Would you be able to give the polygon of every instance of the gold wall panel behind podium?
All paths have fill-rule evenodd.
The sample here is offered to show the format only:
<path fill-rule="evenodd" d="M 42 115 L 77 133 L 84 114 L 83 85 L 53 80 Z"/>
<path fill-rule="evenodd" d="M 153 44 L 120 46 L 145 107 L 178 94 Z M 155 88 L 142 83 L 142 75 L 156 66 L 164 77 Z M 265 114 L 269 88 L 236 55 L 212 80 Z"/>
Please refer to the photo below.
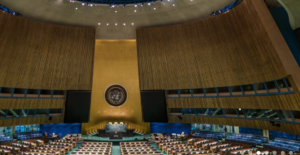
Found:
<path fill-rule="evenodd" d="M 114 41 L 96 40 L 93 77 L 92 94 L 91 106 L 90 115 L 90 123 L 83 123 L 82 128 L 83 133 L 88 133 L 96 131 L 99 128 L 105 128 L 105 124 L 109 122 L 127 122 L 129 127 L 137 130 L 146 133 L 150 132 L 150 127 L 149 123 L 144 123 L 142 120 L 142 116 L 140 94 L 138 72 L 137 53 L 135 40 L 118 41 Z M 118 83 L 124 86 L 127 90 L 128 94 L 128 98 L 126 103 L 119 107 L 113 107 L 107 104 L 104 98 L 104 91 L 110 84 Z"/>

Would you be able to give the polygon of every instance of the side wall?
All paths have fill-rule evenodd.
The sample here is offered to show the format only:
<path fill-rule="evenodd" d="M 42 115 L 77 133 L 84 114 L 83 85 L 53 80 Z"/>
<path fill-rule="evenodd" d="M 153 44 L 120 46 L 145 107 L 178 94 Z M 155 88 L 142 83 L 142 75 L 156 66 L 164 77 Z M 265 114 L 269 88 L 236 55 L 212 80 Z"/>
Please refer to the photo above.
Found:
<path fill-rule="evenodd" d="M 92 82 L 93 61 L 95 42 L 95 29 L 93 28 L 74 27 L 49 24 L 30 20 L 6 13 L 0 12 L 0 74 L 0 87 L 24 88 L 33 89 L 75 90 L 91 90 Z"/>
<path fill-rule="evenodd" d="M 0 12 L 0 84 L 0 93 L 1 87 L 14 88 L 56 90 L 92 90 L 92 81 L 93 65 L 95 42 L 95 28 L 76 27 L 56 25 L 39 22 L 12 15 L 7 13 Z M 39 97 L 33 98 L 5 96 L 1 96 L 0 101 L 0 110 L 4 110 L 11 109 L 16 110 L 25 109 L 65 109 L 65 98 L 45 98 Z M 23 116 L 20 115 L 15 118 L 6 118 L 0 119 L 0 126 L 8 126 L 34 124 L 61 123 L 64 121 L 63 116 L 56 116 L 51 119 L 49 115 L 39 116 L 35 117 Z"/>
<path fill-rule="evenodd" d="M 256 0 L 244 0 L 240 5 L 226 13 L 201 21 L 178 25 L 148 28 L 142 28 L 137 30 L 137 41 L 139 70 L 141 90 L 159 90 L 182 89 L 209 88 L 228 86 L 233 86 L 266 82 L 279 79 L 284 77 L 288 78 L 294 90 L 292 94 L 232 97 L 167 98 L 167 104 L 168 108 L 226 108 L 290 110 L 300 110 L 299 102 L 300 98 L 299 87 L 300 89 L 300 71 L 297 63 L 264 2 Z M 215 124 L 237 126 L 278 131 L 299 134 L 300 124 L 296 123 L 278 122 L 281 126 L 277 127 L 273 126 L 268 120 L 250 120 L 234 118 L 212 117 L 192 116 L 182 116 L 182 120 L 175 116 L 169 116 L 169 123 L 194 123 Z"/>
<path fill-rule="evenodd" d="M 183 89 L 204 88 L 230 86 L 264 82 L 282 78 L 288 75 L 278 55 L 252 3 L 252 0 L 246 0 L 237 7 L 227 13 L 212 17 L 208 19 L 196 22 L 178 25 L 159 27 L 137 29 L 137 42 L 140 80 L 141 90 L 174 89 Z"/>

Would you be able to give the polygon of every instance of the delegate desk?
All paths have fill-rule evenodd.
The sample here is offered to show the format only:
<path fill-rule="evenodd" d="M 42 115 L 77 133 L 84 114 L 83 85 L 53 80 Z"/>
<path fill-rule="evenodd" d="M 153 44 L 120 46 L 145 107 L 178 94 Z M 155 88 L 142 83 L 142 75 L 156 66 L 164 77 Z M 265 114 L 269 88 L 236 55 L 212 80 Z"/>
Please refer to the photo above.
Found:
<path fill-rule="evenodd" d="M 171 145 L 180 144 L 183 142 L 179 141 L 175 141 L 177 142 L 168 142 L 160 143 L 159 145 L 159 149 L 162 149 L 164 147 L 162 146 Z"/>
<path fill-rule="evenodd" d="M 173 147 L 171 147 L 167 148 L 166 152 L 167 154 L 171 154 L 171 152 L 173 152 L 177 150 L 188 149 L 192 149 L 197 148 L 195 149 L 201 150 L 201 148 L 198 148 L 194 146 L 188 145 L 184 146 L 181 146 L 177 147 L 179 146 Z"/>
<path fill-rule="evenodd" d="M 32 148 L 35 149 L 37 147 L 36 143 L 34 143 L 26 141 L 23 141 L 20 143 L 30 146 L 30 144 Z"/>
<path fill-rule="evenodd" d="M 162 148 L 162 152 L 166 152 L 168 148 L 177 147 L 183 147 L 188 146 L 188 145 L 184 143 L 185 144 L 178 144 L 168 145 L 164 145 Z"/>
<path fill-rule="evenodd" d="M 6 150 L 4 149 L 11 150 L 15 149 L 15 152 L 18 153 L 20 152 L 20 148 L 19 147 L 9 146 L 4 145 L 0 145 L 0 148 Z"/>
<path fill-rule="evenodd" d="M 176 140 L 174 139 L 169 139 L 171 140 L 167 140 L 155 141 L 155 145 L 157 146 L 161 143 L 170 142 L 174 142 Z"/>
<path fill-rule="evenodd" d="M 202 149 L 200 148 L 181 148 L 181 149 L 167 150 L 167 154 L 170 154 L 175 155 L 179 152 L 194 151 L 199 151 Z"/>
<path fill-rule="evenodd" d="M 63 155 L 67 152 L 64 151 L 66 150 L 62 148 L 58 148 L 44 147 L 38 147 L 35 149 L 44 150 L 56 151 L 60 151 L 60 154 Z"/>
<path fill-rule="evenodd" d="M 231 146 L 229 145 L 231 144 L 218 144 L 220 145 L 215 145 L 210 147 L 210 149 L 213 153 L 217 147 L 221 148 L 222 146 L 222 148 L 227 147 Z"/>
<path fill-rule="evenodd" d="M 248 149 L 243 149 L 239 150 L 231 151 L 230 152 L 231 155 L 235 155 L 240 152 L 244 152 L 249 151 L 247 152 L 252 151 L 254 150 L 251 148 L 246 148 Z"/>
<path fill-rule="evenodd" d="M 211 143 L 206 143 L 202 145 L 202 147 L 204 150 L 209 146 L 219 145 L 218 144 L 218 142 L 213 142 Z"/>
<path fill-rule="evenodd" d="M 208 143 L 212 142 L 212 140 L 208 140 L 204 139 L 205 140 L 199 140 L 201 141 L 194 142 L 194 146 L 198 147 L 202 147 L 202 145 Z"/>
<path fill-rule="evenodd" d="M 36 152 L 37 154 L 42 153 L 51 153 L 53 155 L 61 155 L 59 151 L 49 150 L 33 149 L 30 149 L 29 152 Z"/>
<path fill-rule="evenodd" d="M 10 155 L 11 153 L 11 151 L 9 150 L 4 149 L 0 149 L 0 152 L 4 151 L 5 155 Z"/>
<path fill-rule="evenodd" d="M 29 146 L 27 145 L 25 145 L 17 143 L 11 143 L 11 146 L 15 146 L 20 148 L 23 147 L 23 150 L 21 151 L 28 151 L 29 150 Z"/>
<path fill-rule="evenodd" d="M 69 151 L 70 151 L 68 146 L 56 145 L 44 145 L 44 147 L 55 148 L 60 148 L 64 149 L 67 154 Z"/>
<path fill-rule="evenodd" d="M 220 151 L 221 154 L 224 154 L 226 150 L 236 150 L 241 149 L 241 146 L 233 146 L 229 147 L 221 148 Z"/>

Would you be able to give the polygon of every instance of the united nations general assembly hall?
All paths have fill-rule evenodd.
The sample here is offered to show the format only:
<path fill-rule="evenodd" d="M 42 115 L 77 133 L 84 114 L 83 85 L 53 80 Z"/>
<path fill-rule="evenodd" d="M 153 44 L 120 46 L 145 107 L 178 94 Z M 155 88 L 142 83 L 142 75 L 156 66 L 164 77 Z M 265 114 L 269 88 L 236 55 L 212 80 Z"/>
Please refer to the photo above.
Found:
<path fill-rule="evenodd" d="M 0 0 L 0 155 L 300 155 L 300 0 Z"/>

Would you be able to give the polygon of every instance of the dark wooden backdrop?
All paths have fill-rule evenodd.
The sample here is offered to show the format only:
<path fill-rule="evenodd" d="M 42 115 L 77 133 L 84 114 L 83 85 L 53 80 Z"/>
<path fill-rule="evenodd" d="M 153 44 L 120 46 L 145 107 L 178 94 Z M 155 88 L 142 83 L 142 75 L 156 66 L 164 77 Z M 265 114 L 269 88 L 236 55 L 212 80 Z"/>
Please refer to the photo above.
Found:
<path fill-rule="evenodd" d="M 0 81 L 0 87 L 11 87 L 20 88 L 43 89 L 70 90 L 91 90 L 92 84 L 93 61 L 95 44 L 95 29 L 93 28 L 76 27 L 56 25 L 34 21 L 20 17 L 15 16 L 1 11 L 0 14 Z"/>
<path fill-rule="evenodd" d="M 204 88 L 241 85 L 268 81 L 282 78 L 288 75 L 287 74 L 253 5 L 251 0 L 245 0 L 242 4 L 227 13 L 209 18 L 205 20 L 184 24 L 178 25 L 137 29 L 137 44 L 140 84 L 141 90 L 178 89 Z"/>

